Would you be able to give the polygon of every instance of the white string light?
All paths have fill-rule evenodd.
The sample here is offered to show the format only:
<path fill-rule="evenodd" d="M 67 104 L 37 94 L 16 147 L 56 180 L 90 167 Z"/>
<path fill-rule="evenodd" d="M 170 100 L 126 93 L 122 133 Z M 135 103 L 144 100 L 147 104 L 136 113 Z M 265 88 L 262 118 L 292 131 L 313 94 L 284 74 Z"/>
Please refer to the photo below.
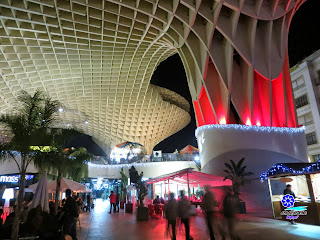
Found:
<path fill-rule="evenodd" d="M 92 168 L 130 168 L 131 166 L 138 167 L 153 167 L 163 165 L 163 163 L 169 163 L 168 161 L 164 161 L 166 162 L 155 162 L 141 163 L 123 164 L 108 165 L 100 164 L 95 164 L 88 162 L 88 166 Z M 183 163 L 192 166 L 194 166 L 194 162 L 192 161 L 189 162 L 183 161 Z M 181 161 L 171 161 L 169 162 L 171 163 L 175 162 L 176 163 L 181 163 Z"/>
<path fill-rule="evenodd" d="M 304 126 L 298 128 L 278 127 L 255 126 L 251 126 L 234 124 L 223 125 L 217 124 L 213 124 L 215 125 L 205 125 L 197 128 L 195 132 L 196 138 L 200 132 L 205 130 L 224 129 L 230 129 L 246 131 L 266 132 L 269 133 L 273 132 L 286 133 L 298 133 L 306 131 Z"/>

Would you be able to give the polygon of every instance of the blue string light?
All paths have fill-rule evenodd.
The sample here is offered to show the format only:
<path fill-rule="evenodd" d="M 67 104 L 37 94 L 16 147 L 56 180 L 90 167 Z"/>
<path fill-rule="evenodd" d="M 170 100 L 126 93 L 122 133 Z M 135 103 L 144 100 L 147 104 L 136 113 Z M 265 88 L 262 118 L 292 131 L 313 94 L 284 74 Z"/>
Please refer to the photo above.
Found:
<path fill-rule="evenodd" d="M 254 125 L 250 126 L 245 125 L 233 124 L 222 125 L 220 124 L 214 124 L 212 125 L 204 125 L 200 127 L 197 128 L 195 132 L 196 138 L 198 134 L 198 133 L 205 130 L 222 129 L 231 129 L 247 131 L 267 132 L 268 133 L 272 132 L 287 133 L 300 133 L 305 131 L 305 127 L 303 126 L 298 128 L 278 127 L 255 126 Z"/>
<path fill-rule="evenodd" d="M 281 174 L 285 173 L 298 174 L 307 174 L 320 171 L 320 161 L 319 161 L 316 163 L 311 164 L 308 166 L 301 169 L 303 170 L 295 170 L 292 168 L 287 167 L 282 164 L 279 164 L 275 165 L 267 171 L 263 173 L 260 175 L 260 179 L 262 182 L 272 176 Z"/>

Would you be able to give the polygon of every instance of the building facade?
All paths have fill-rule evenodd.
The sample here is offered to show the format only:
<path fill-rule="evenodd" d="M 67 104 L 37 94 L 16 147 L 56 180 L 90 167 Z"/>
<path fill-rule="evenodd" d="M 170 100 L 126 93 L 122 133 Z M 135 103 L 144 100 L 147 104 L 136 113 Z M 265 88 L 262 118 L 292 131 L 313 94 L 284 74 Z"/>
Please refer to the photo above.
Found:
<path fill-rule="evenodd" d="M 297 114 L 298 124 L 306 127 L 305 131 L 307 144 L 308 148 L 308 158 L 310 162 L 312 162 L 320 160 L 320 116 L 319 112 L 320 102 L 320 49 L 314 53 L 295 66 L 291 70 L 291 78 L 292 86 Z"/>

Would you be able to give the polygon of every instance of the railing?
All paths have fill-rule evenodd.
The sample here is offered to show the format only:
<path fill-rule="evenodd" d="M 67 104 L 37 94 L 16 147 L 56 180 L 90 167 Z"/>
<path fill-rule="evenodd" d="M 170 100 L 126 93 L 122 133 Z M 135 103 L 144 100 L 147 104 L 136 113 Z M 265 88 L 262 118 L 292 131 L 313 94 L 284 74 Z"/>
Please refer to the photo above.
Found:
<path fill-rule="evenodd" d="M 112 159 L 104 159 L 104 162 L 110 165 L 122 164 L 126 164 L 144 162 L 159 162 L 178 161 L 194 161 L 195 163 L 199 163 L 200 166 L 199 155 L 197 154 L 182 154 L 166 153 L 162 153 L 162 157 L 155 157 L 151 155 L 150 157 L 146 155 L 147 156 L 135 156 L 130 159 L 120 158 L 120 162 Z"/>

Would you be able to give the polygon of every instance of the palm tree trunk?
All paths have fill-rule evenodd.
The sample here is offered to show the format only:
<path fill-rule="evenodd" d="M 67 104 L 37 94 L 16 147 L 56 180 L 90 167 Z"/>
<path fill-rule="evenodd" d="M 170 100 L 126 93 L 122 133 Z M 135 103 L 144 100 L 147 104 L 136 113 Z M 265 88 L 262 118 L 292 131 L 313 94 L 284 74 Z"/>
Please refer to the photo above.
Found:
<path fill-rule="evenodd" d="M 56 188 L 55 203 L 55 214 L 59 213 L 58 212 L 59 200 L 60 191 L 61 183 L 61 173 L 59 170 L 58 172 Z"/>
<path fill-rule="evenodd" d="M 25 183 L 26 169 L 22 169 L 20 173 L 19 187 L 19 191 L 16 208 L 15 211 L 15 216 L 13 224 L 11 236 L 11 240 L 18 240 L 19 236 L 19 229 L 20 219 L 22 208 L 22 204 L 24 195 Z M 24 166 L 24 164 L 22 164 L 20 165 Z"/>

